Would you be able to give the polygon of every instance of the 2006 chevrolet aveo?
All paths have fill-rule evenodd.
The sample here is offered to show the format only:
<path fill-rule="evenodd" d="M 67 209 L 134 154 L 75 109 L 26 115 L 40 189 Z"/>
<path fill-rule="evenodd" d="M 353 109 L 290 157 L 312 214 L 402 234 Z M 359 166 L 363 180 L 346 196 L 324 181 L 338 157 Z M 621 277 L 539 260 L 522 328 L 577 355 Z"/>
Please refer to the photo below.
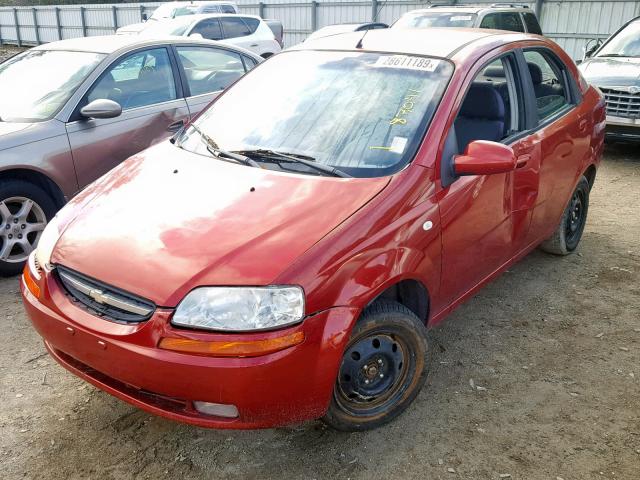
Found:
<path fill-rule="evenodd" d="M 550 252 L 564 255 L 576 249 L 584 228 L 590 191 L 603 148 L 605 114 L 602 96 L 584 82 L 571 59 L 557 46 L 543 37 L 486 30 L 431 29 L 360 32 L 316 40 L 272 58 L 243 77 L 178 136 L 131 158 L 78 195 L 50 223 L 23 273 L 22 288 L 26 309 L 52 356 L 70 371 L 98 387 L 147 411 L 190 424 L 220 428 L 262 428 L 320 417 L 339 430 L 360 430 L 382 425 L 407 408 L 424 384 L 429 366 L 427 331 L 489 280 L 541 243 Z"/>

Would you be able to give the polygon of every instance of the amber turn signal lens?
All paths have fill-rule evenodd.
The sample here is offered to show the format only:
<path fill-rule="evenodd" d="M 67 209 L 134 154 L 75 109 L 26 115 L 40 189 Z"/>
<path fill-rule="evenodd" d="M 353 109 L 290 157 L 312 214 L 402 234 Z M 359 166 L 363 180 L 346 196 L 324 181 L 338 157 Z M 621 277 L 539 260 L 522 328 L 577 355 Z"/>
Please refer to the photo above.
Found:
<path fill-rule="evenodd" d="M 185 353 L 200 354 L 218 357 L 251 357 L 263 355 L 276 352 L 299 344 L 304 341 L 304 332 L 296 332 L 285 336 L 266 339 L 239 341 L 203 341 L 181 338 L 162 338 L 159 344 L 159 348 L 169 350 Z"/>
<path fill-rule="evenodd" d="M 40 292 L 41 294 L 40 288 L 34 280 L 31 274 L 30 269 L 28 261 L 24 266 L 23 275 L 24 281 L 27 288 L 36 298 L 40 298 Z"/>

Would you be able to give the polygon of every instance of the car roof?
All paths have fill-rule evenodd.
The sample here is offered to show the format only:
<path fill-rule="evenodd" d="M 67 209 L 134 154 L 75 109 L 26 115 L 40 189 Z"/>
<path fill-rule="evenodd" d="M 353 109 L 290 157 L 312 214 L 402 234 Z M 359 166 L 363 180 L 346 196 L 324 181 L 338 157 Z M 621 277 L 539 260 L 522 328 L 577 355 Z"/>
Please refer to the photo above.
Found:
<path fill-rule="evenodd" d="M 50 50 L 87 52 L 109 54 L 125 49 L 170 43 L 171 44 L 184 44 L 209 46 L 220 43 L 211 40 L 197 39 L 189 37 L 170 36 L 154 38 L 135 35 L 110 35 L 106 36 L 96 36 L 76 38 L 64 40 L 48 43 L 35 47 L 34 50 Z M 219 44 L 225 48 L 240 51 L 245 54 L 255 58 L 259 58 L 257 55 L 243 48 L 227 44 Z"/>
<path fill-rule="evenodd" d="M 462 13 L 477 14 L 483 11 L 526 11 L 533 12 L 531 9 L 524 5 L 496 4 L 491 5 L 477 6 L 469 5 L 435 5 L 429 8 L 417 9 L 406 12 L 405 14 L 426 13 L 438 13 L 440 12 L 445 13 L 449 12 Z"/>
<path fill-rule="evenodd" d="M 244 14 L 220 13 L 203 13 L 201 14 L 197 14 L 180 16 L 170 20 L 173 21 L 177 21 L 181 19 L 190 19 L 195 22 L 195 21 L 208 18 L 232 17 L 234 18 L 243 17 L 252 18 L 260 20 L 262 18 L 256 15 Z"/>
<path fill-rule="evenodd" d="M 540 39 L 540 37 L 527 34 L 496 30 L 467 28 L 431 28 L 425 29 L 409 28 L 407 29 L 380 29 L 341 34 L 310 40 L 291 48 L 291 50 L 335 50 L 368 51 L 422 55 L 445 58 L 449 58 L 463 47 L 488 38 L 497 40 L 502 36 L 506 40 L 512 41 L 520 39 Z"/>

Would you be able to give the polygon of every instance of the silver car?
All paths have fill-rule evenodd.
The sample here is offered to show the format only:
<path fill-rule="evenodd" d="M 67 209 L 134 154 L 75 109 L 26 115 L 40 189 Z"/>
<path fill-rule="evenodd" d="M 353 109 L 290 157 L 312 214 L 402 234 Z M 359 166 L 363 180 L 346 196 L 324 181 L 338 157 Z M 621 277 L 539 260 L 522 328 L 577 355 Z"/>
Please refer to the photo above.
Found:
<path fill-rule="evenodd" d="M 66 201 L 84 187 L 130 156 L 172 135 L 227 87 L 262 60 L 259 56 L 241 48 L 193 38 L 157 40 L 115 35 L 64 40 L 30 49 L 0 64 L 0 275 L 16 274 L 37 243 L 46 223 Z"/>

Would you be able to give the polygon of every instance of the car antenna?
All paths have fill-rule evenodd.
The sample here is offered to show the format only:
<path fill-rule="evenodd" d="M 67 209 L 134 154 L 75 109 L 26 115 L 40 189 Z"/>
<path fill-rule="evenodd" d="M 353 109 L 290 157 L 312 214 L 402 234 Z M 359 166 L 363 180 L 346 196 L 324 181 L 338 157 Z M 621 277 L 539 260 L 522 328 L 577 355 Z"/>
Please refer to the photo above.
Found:
<path fill-rule="evenodd" d="M 367 34 L 369 30 L 365 30 L 363 35 L 362 36 L 359 40 L 355 47 L 357 49 L 362 49 L 363 47 L 362 43 L 364 38 Z"/>
<path fill-rule="evenodd" d="M 362 49 L 363 47 L 362 42 L 369 30 L 370 29 L 366 29 L 363 35 L 358 42 L 355 48 L 358 49 Z M 378 21 L 379 15 L 382 9 L 386 4 L 388 0 L 386 0 L 382 2 L 377 11 L 375 16 L 375 20 Z"/>

